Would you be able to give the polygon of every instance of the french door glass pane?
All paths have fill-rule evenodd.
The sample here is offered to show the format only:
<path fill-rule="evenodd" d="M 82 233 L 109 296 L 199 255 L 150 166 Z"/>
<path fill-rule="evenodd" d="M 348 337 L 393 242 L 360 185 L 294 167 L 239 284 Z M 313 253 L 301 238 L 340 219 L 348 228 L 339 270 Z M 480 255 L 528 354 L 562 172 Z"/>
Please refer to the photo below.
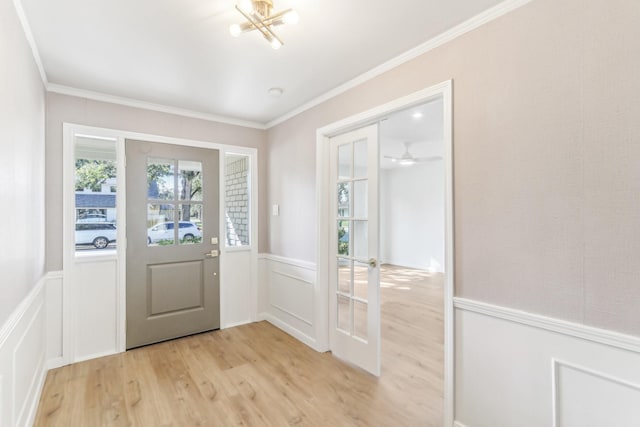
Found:
<path fill-rule="evenodd" d="M 339 255 L 348 256 L 350 253 L 350 234 L 349 229 L 350 221 L 346 220 L 337 221 L 338 242 L 338 246 L 337 250 Z"/>
<path fill-rule="evenodd" d="M 353 221 L 352 240 L 353 238 L 353 257 L 361 259 L 367 259 L 368 253 L 368 221 Z"/>
<path fill-rule="evenodd" d="M 347 295 L 351 295 L 351 280 L 352 274 L 351 261 L 347 259 L 343 258 L 337 258 L 338 272 L 338 291 L 342 293 Z"/>
<path fill-rule="evenodd" d="M 152 158 L 147 158 L 147 165 L 148 198 L 158 200 L 174 200 L 175 196 L 174 186 L 175 188 L 174 171 L 174 161 L 170 159 Z"/>
<path fill-rule="evenodd" d="M 178 165 L 178 188 L 179 200 L 191 201 L 202 201 L 202 166 L 201 162 L 193 161 L 179 160 Z"/>
<path fill-rule="evenodd" d="M 178 234 L 180 244 L 193 244 L 202 242 L 202 204 L 180 204 L 178 210 L 179 227 Z"/>
<path fill-rule="evenodd" d="M 356 177 L 366 177 L 368 172 L 368 142 L 366 139 L 364 140 L 354 142 L 354 166 L 355 168 L 353 176 Z"/>
<path fill-rule="evenodd" d="M 338 147 L 338 180 L 350 179 L 352 176 L 352 144 L 345 144 Z"/>
<path fill-rule="evenodd" d="M 359 219 L 367 219 L 368 211 L 368 184 L 367 180 L 353 181 L 353 196 L 354 210 L 353 217 Z"/>
<path fill-rule="evenodd" d="M 338 316 L 337 323 L 338 328 L 345 332 L 349 334 L 351 333 L 350 299 L 346 297 L 340 295 L 336 295 L 337 299 L 337 308 L 338 306 L 337 315 Z"/>
<path fill-rule="evenodd" d="M 350 193 L 351 183 L 347 182 L 337 184 L 338 212 L 337 213 L 338 217 L 350 217 Z"/>
<path fill-rule="evenodd" d="M 166 245 L 170 245 L 174 244 L 175 238 L 175 231 L 174 227 L 175 223 L 175 214 L 174 205 L 170 204 L 147 204 L 147 240 L 149 246 Z"/>
<path fill-rule="evenodd" d="M 354 281 L 353 292 L 354 296 L 363 300 L 366 301 L 368 297 L 369 268 L 367 264 L 355 261 L 353 269 L 354 273 Z"/>
<path fill-rule="evenodd" d="M 367 341 L 368 335 L 368 304 L 355 300 L 353 301 L 354 321 L 354 331 L 353 335 Z"/>

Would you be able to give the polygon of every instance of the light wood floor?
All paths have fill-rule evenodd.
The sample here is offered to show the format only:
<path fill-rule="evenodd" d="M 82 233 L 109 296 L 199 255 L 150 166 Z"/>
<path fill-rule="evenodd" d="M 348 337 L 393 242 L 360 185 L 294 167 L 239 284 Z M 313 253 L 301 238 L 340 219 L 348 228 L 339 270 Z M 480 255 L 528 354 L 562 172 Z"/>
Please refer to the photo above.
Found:
<path fill-rule="evenodd" d="M 35 422 L 35 426 L 290 426 L 441 426 L 443 398 L 443 309 L 442 276 L 398 267 L 383 266 L 382 287 L 382 376 L 377 378 L 337 360 L 329 353 L 317 353 L 268 323 L 263 322 L 192 336 L 56 369 L 48 373 Z"/>

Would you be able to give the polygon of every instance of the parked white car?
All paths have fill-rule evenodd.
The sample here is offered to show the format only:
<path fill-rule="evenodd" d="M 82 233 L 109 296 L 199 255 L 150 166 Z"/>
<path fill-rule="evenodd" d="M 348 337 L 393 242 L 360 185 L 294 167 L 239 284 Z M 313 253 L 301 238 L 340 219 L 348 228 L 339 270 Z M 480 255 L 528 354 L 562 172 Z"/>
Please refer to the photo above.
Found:
<path fill-rule="evenodd" d="M 148 243 L 155 243 L 164 240 L 174 240 L 174 222 L 162 222 L 164 223 L 159 223 L 148 229 Z M 180 241 L 191 241 L 202 238 L 202 233 L 195 224 L 185 221 L 180 221 L 179 224 L 178 236 Z"/>
<path fill-rule="evenodd" d="M 111 223 L 76 223 L 75 239 L 76 245 L 92 245 L 98 249 L 104 249 L 111 243 L 115 242 L 117 231 L 115 225 Z"/>

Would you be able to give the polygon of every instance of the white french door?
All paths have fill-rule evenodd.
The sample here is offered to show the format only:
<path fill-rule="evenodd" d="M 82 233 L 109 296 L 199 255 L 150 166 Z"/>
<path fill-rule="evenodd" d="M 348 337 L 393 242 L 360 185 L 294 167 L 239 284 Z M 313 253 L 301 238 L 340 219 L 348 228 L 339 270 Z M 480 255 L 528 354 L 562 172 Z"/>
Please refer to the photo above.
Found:
<path fill-rule="evenodd" d="M 331 158 L 330 163 L 331 213 L 329 301 L 330 313 L 330 346 L 334 355 L 358 366 L 375 375 L 380 375 L 380 296 L 378 254 L 379 249 L 378 192 L 378 125 L 374 124 L 330 139 Z"/>

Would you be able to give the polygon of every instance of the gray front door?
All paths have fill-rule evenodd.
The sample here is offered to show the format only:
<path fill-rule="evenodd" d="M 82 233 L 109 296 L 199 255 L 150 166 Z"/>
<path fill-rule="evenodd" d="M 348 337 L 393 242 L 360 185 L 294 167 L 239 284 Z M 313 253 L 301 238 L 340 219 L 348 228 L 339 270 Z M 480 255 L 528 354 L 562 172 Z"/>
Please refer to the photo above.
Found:
<path fill-rule="evenodd" d="M 220 328 L 218 239 L 219 223 L 219 151 L 215 150 L 141 141 L 126 140 L 126 198 L 127 202 L 126 229 L 127 349 L 195 333 Z"/>

